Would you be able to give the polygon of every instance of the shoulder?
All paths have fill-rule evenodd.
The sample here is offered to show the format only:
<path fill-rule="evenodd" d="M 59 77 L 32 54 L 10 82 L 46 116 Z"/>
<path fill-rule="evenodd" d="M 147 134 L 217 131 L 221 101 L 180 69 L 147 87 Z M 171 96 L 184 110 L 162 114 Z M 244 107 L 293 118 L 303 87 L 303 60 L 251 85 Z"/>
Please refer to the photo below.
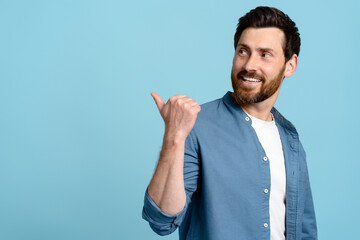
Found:
<path fill-rule="evenodd" d="M 286 138 L 287 138 L 289 142 L 291 147 L 295 150 L 299 151 L 300 156 L 305 159 L 306 158 L 306 154 L 302 144 L 297 130 L 294 125 L 281 114 L 280 113 L 277 109 L 273 108 L 271 111 L 273 114 L 278 127 L 280 131 L 282 131 L 286 134 Z"/>
<path fill-rule="evenodd" d="M 209 102 L 204 103 L 200 105 L 201 107 L 201 113 L 204 114 L 211 114 L 218 109 L 221 104 L 222 106 L 222 98 L 218 98 L 218 99 L 213 100 Z"/>
<path fill-rule="evenodd" d="M 229 113 L 222 97 L 214 100 L 200 105 L 201 106 L 201 110 L 198 115 L 196 122 L 195 127 L 204 126 L 206 126 L 216 124 L 223 120 Z"/>
<path fill-rule="evenodd" d="M 224 114 L 223 113 L 224 104 L 222 98 L 219 98 L 214 100 L 204 103 L 200 105 L 201 109 L 197 117 L 196 122 L 190 134 L 190 137 L 194 143 L 199 136 L 199 135 L 202 136 L 206 135 L 207 137 L 215 128 L 219 128 L 217 126 L 221 120 Z"/>
<path fill-rule="evenodd" d="M 271 112 L 273 115 L 278 126 L 279 127 L 283 128 L 285 131 L 292 135 L 294 135 L 298 136 L 298 133 L 294 125 L 288 120 L 274 107 L 273 107 L 271 111 Z"/>

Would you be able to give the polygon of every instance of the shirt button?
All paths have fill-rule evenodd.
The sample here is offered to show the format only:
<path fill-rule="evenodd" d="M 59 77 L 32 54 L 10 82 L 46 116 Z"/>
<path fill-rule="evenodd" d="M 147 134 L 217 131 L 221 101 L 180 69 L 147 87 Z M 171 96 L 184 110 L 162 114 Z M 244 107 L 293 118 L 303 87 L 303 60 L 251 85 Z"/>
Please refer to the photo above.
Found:
<path fill-rule="evenodd" d="M 245 120 L 248 121 L 251 119 L 249 117 L 245 117 Z"/>
<path fill-rule="evenodd" d="M 263 161 L 265 161 L 265 162 L 269 159 L 266 157 L 267 156 L 263 157 Z"/>
<path fill-rule="evenodd" d="M 264 189 L 264 193 L 266 194 L 270 191 L 268 189 Z"/>
<path fill-rule="evenodd" d="M 264 227 L 267 228 L 268 226 L 268 224 L 266 223 L 264 223 Z"/>

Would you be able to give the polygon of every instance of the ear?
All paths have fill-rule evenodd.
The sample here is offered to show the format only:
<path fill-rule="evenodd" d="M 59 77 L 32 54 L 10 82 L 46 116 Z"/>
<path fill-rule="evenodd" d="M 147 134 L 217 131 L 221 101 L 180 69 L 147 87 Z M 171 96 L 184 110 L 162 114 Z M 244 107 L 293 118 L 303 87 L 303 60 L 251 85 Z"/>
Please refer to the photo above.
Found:
<path fill-rule="evenodd" d="M 297 67 L 298 63 L 298 58 L 296 54 L 292 54 L 294 55 L 286 62 L 285 72 L 284 73 L 284 77 L 288 78 L 289 77 L 294 73 Z"/>

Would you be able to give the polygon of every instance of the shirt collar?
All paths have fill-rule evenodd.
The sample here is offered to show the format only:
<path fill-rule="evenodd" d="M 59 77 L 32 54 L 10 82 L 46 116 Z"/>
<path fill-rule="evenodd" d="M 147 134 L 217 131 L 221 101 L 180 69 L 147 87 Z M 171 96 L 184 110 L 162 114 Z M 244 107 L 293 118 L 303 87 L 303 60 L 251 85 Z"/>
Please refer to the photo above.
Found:
<path fill-rule="evenodd" d="M 227 107 L 230 112 L 239 119 L 239 121 L 245 122 L 250 124 L 251 126 L 252 121 L 251 119 L 243 110 L 232 96 L 232 94 L 229 90 L 223 97 L 223 101 Z M 282 116 L 277 110 L 274 106 L 271 110 L 272 115 L 273 114 L 275 121 L 277 124 L 279 126 L 286 129 L 287 130 L 293 135 L 298 135 L 298 134 L 293 124 Z"/>

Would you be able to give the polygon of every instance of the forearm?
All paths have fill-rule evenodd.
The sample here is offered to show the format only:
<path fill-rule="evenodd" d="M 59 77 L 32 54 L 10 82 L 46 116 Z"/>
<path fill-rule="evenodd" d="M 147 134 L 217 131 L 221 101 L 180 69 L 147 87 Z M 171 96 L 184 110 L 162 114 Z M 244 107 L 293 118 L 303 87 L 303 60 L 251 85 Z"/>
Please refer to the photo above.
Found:
<path fill-rule="evenodd" d="M 148 187 L 148 194 L 155 203 L 163 212 L 170 215 L 174 215 L 180 212 L 184 208 L 186 200 L 186 195 L 184 185 L 183 169 L 184 159 L 184 153 L 185 139 L 179 138 L 165 134 L 162 149 L 160 155 L 159 161 L 152 179 Z"/>
<path fill-rule="evenodd" d="M 170 98 L 166 104 L 163 101 L 159 95 L 155 93 L 151 93 L 165 123 L 165 131 L 163 145 L 157 167 L 153 177 L 148 187 L 148 194 L 150 197 L 161 210 L 164 213 L 170 215 L 175 215 L 184 209 L 186 202 L 186 196 L 184 184 L 184 176 L 183 172 L 184 164 L 184 152 L 186 139 L 193 127 L 195 123 L 197 116 L 201 109 L 197 102 L 183 95 L 177 95 Z"/>

